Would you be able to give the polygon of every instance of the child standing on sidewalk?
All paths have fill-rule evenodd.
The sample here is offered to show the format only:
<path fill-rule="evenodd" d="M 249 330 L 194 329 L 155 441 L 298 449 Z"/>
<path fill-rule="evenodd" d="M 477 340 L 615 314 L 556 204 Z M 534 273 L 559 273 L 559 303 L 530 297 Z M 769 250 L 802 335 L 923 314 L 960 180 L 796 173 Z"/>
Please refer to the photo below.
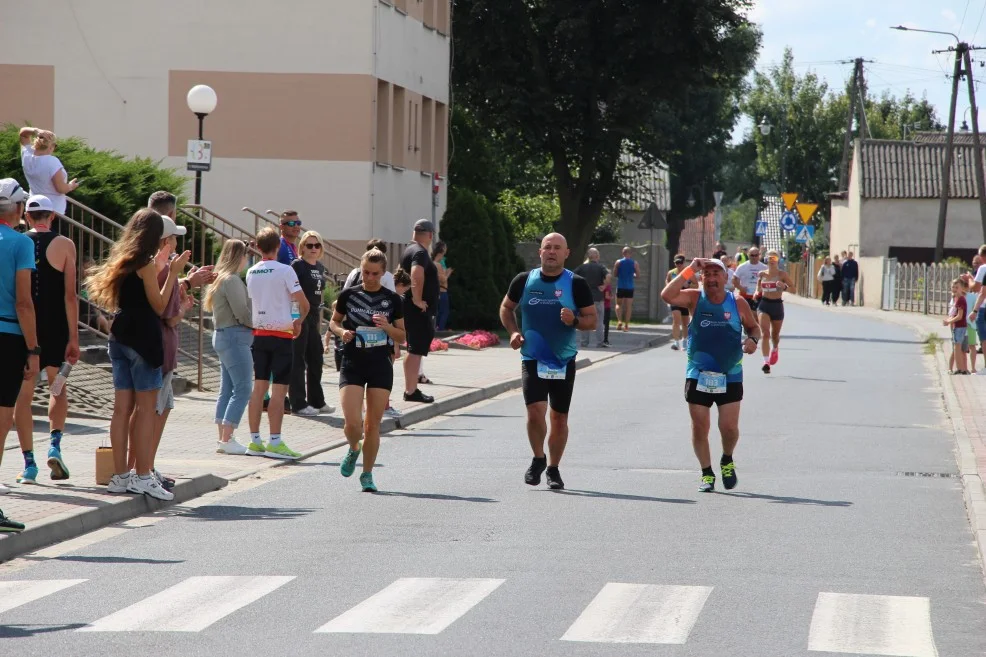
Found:
<path fill-rule="evenodd" d="M 943 321 L 943 325 L 951 327 L 953 351 L 952 356 L 955 369 L 951 370 L 951 374 L 966 375 L 970 374 L 967 368 L 966 355 L 968 350 L 967 333 L 967 322 L 968 308 L 965 296 L 966 290 L 963 279 L 959 278 L 952 281 L 951 287 L 953 298 L 949 308 L 949 317 Z"/>

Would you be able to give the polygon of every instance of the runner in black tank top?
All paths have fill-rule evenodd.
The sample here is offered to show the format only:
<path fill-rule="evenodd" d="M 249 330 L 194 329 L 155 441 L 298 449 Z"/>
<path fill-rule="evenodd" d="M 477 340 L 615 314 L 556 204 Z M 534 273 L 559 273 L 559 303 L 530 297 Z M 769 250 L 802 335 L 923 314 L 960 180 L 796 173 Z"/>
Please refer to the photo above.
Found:
<path fill-rule="evenodd" d="M 32 232 L 26 233 L 34 241 L 36 270 L 32 274 L 32 293 L 35 309 L 38 338 L 42 351 L 40 362 L 41 367 L 58 367 L 62 364 L 69 339 L 68 319 L 66 313 L 64 272 L 55 269 L 50 263 L 47 257 L 48 246 L 60 235 L 54 231 Z"/>

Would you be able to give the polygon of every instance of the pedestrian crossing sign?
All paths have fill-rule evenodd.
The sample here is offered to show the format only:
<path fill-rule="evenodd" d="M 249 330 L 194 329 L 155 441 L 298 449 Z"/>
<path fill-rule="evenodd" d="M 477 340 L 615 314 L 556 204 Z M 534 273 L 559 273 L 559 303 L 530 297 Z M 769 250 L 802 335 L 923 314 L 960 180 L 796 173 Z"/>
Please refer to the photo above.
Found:
<path fill-rule="evenodd" d="M 756 223 L 755 232 L 755 236 L 760 237 L 766 236 L 767 230 L 767 222 L 759 219 Z"/>
<path fill-rule="evenodd" d="M 808 225 L 803 225 L 796 231 L 795 241 L 798 243 L 806 243 L 813 238 L 815 227 Z"/>

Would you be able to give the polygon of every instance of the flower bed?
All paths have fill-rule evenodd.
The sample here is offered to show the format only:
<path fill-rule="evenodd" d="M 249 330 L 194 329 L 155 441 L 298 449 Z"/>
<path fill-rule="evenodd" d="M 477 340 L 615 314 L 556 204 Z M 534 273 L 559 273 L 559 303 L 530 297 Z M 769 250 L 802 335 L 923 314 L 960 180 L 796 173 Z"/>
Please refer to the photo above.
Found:
<path fill-rule="evenodd" d="M 478 350 L 498 345 L 500 342 L 499 336 L 493 333 L 486 331 L 478 330 L 466 334 L 454 340 L 455 344 Z"/>

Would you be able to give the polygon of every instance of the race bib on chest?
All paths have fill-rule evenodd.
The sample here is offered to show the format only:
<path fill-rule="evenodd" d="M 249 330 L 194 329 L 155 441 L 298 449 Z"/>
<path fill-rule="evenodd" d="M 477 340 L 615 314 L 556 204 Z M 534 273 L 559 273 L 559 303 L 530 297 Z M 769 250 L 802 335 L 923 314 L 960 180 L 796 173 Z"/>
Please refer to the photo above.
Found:
<path fill-rule="evenodd" d="M 387 335 L 383 329 L 378 327 L 357 327 L 356 332 L 363 340 L 363 347 L 368 348 L 383 346 L 387 346 L 388 342 Z"/>
<path fill-rule="evenodd" d="M 711 394 L 724 394 L 727 390 L 727 380 L 725 374 L 714 372 L 704 372 L 700 372 L 696 389 L 700 392 Z"/>
<path fill-rule="evenodd" d="M 557 367 L 550 366 L 539 361 L 537 364 L 537 372 L 538 378 L 548 380 L 563 380 L 566 378 L 567 370 L 567 366 Z"/>

